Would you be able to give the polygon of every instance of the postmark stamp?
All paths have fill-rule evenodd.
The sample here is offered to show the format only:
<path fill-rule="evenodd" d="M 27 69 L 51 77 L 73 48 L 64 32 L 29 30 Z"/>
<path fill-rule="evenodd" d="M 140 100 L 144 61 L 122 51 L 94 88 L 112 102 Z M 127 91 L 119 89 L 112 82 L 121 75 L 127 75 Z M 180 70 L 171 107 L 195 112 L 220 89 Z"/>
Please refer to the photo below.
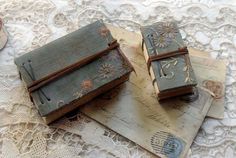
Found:
<path fill-rule="evenodd" d="M 224 96 L 223 91 L 224 87 L 222 83 L 222 82 L 210 80 L 206 80 L 204 81 L 203 82 L 203 86 L 215 94 L 215 98 L 214 96 L 215 99 L 219 99 L 223 97 Z"/>
<path fill-rule="evenodd" d="M 157 131 L 151 138 L 151 145 L 153 149 L 154 152 L 158 154 L 164 155 L 169 158 L 176 158 L 180 157 L 182 152 L 184 149 L 186 143 L 182 140 L 183 139 L 178 138 L 170 133 L 162 131 Z"/>

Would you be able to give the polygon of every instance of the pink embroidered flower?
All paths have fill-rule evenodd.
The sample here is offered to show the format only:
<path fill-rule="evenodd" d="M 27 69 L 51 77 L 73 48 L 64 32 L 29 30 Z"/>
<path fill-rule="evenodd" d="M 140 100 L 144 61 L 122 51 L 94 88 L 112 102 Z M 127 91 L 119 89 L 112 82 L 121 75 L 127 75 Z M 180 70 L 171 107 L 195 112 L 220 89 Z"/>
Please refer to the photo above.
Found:
<path fill-rule="evenodd" d="M 99 33 L 100 35 L 104 37 L 108 35 L 109 31 L 106 27 L 102 26 L 101 28 L 100 26 Z"/>
<path fill-rule="evenodd" d="M 83 80 L 81 84 L 81 86 L 82 90 L 83 90 L 87 91 L 92 89 L 93 87 L 93 82 L 89 79 L 85 79 L 87 80 Z"/>

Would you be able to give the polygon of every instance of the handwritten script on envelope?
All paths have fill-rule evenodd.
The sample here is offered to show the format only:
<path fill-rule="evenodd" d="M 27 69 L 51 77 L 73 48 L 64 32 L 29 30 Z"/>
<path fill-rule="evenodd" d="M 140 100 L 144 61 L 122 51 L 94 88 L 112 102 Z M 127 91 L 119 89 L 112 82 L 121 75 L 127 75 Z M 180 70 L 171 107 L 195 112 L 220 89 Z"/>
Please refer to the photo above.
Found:
<path fill-rule="evenodd" d="M 123 84 L 98 98 L 81 108 L 80 111 L 90 117 L 141 146 L 158 156 L 163 157 L 175 158 L 178 157 L 184 157 L 187 153 L 209 109 L 213 99 L 208 91 L 199 87 L 199 97 L 195 102 L 188 103 L 178 98 L 159 103 L 156 98 L 150 77 L 148 74 L 147 67 L 142 53 L 137 47 L 139 39 L 135 34 L 120 29 L 110 28 L 115 37 L 120 41 L 122 50 L 132 63 L 136 71 L 137 72 L 131 75 L 129 82 Z M 132 41 L 129 43 L 126 41 Z"/>

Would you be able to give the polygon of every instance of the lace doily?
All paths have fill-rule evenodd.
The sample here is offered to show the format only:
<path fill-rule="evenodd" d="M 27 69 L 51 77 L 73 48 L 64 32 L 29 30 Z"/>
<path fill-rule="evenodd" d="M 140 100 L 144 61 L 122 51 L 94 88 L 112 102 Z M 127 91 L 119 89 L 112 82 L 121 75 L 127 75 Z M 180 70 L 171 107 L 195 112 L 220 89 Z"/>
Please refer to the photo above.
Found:
<path fill-rule="evenodd" d="M 218 120 L 207 118 L 203 124 L 191 148 L 191 152 L 189 156 L 193 158 L 208 157 L 236 157 L 236 5 L 230 0 L 226 1 L 216 0 L 206 0 L 202 1 L 196 0 L 166 0 L 162 0 L 157 2 L 153 0 L 121 0 L 117 1 L 103 0 L 89 1 L 91 0 L 70 0 L 66 1 L 62 0 L 0 0 L 0 16 L 3 20 L 9 35 L 9 40 L 6 46 L 0 53 L 0 157 L 93 157 L 154 157 L 151 154 L 130 141 L 104 127 L 81 114 L 71 114 L 66 116 L 50 126 L 44 125 L 36 110 L 30 101 L 28 95 L 19 78 L 14 63 L 14 58 L 30 51 L 96 20 L 101 19 L 108 23 L 134 31 L 139 31 L 139 26 L 151 24 L 158 21 L 165 20 L 175 20 L 180 23 L 181 33 L 187 45 L 202 50 L 209 52 L 213 58 L 227 59 L 226 95 L 225 114 L 224 120 Z"/>

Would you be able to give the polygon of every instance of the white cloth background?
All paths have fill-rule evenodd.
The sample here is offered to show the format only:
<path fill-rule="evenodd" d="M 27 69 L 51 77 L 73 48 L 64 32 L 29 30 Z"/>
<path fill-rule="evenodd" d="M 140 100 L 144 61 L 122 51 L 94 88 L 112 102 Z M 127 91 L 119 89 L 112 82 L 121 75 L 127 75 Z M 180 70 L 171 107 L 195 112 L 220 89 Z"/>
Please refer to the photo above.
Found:
<path fill-rule="evenodd" d="M 188 156 L 193 158 L 208 157 L 224 157 L 231 158 L 236 157 L 236 2 L 232 0 L 161 0 L 157 1 L 153 0 L 113 0 L 67 0 L 0 0 L 0 17 L 2 18 L 9 33 L 9 40 L 5 48 L 0 53 L 0 157 L 41 157 L 136 157 L 154 157 L 151 154 L 128 140 L 86 117 L 81 114 L 76 114 L 64 117 L 49 127 L 43 124 L 37 113 L 37 111 L 29 100 L 27 93 L 19 78 L 13 61 L 14 57 L 24 54 L 70 32 L 77 29 L 98 19 L 102 19 L 106 22 L 134 31 L 138 31 L 139 25 L 144 25 L 153 23 L 162 20 L 177 20 L 180 24 L 181 32 L 187 45 L 199 49 L 204 50 L 209 52 L 213 58 L 228 59 L 227 70 L 226 89 L 225 119 L 219 120 L 207 118 L 204 122 L 191 148 L 191 154 Z"/>

